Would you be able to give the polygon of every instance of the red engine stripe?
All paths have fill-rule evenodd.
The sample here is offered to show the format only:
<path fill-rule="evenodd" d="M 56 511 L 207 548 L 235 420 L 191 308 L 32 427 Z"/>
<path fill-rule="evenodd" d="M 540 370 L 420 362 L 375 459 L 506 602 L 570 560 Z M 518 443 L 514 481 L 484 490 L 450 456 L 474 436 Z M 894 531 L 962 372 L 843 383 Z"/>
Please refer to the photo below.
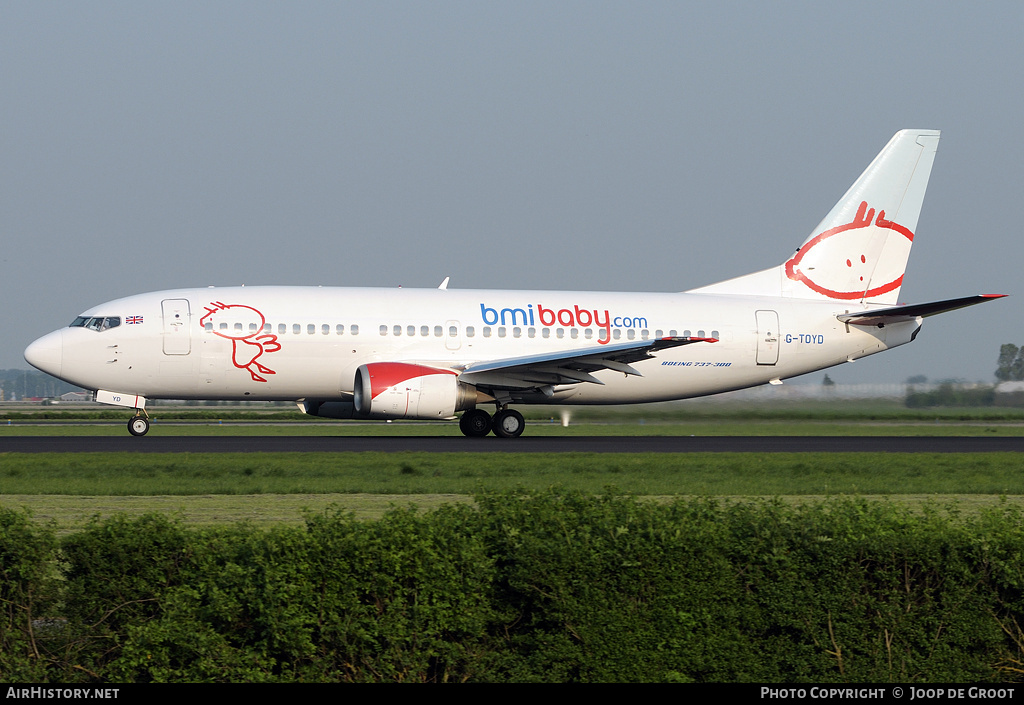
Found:
<path fill-rule="evenodd" d="M 366 364 L 366 369 L 370 376 L 371 398 L 375 398 L 388 389 L 410 379 L 431 375 L 444 374 L 457 374 L 455 371 L 408 363 L 386 362 Z"/>

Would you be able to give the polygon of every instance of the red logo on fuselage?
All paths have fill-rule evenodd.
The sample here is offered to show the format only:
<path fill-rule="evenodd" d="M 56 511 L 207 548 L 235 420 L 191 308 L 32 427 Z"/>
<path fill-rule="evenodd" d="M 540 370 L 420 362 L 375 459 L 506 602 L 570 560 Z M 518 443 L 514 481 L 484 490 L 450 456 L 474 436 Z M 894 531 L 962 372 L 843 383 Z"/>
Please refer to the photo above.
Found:
<path fill-rule="evenodd" d="M 221 302 L 212 302 L 205 307 L 206 313 L 200 320 L 200 325 L 205 328 L 208 323 L 212 326 L 216 325 L 216 318 L 229 319 L 222 322 L 230 326 L 239 326 L 233 329 L 226 327 L 209 329 L 217 336 L 231 340 L 233 345 L 232 360 L 234 365 L 249 372 L 253 381 L 268 382 L 263 374 L 275 374 L 275 371 L 256 361 L 265 353 L 278 352 L 281 348 L 276 335 L 263 332 L 265 318 L 261 312 L 253 307 L 239 304 L 225 304 Z"/>

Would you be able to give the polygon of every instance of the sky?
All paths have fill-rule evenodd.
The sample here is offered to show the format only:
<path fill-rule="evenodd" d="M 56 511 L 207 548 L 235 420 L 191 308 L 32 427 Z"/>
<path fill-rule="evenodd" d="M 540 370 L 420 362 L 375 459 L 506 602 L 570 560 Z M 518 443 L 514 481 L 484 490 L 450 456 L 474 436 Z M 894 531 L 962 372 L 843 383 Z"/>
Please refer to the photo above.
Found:
<path fill-rule="evenodd" d="M 992 382 L 1001 343 L 1024 344 L 1020 209 L 1024 176 L 1024 3 L 1016 2 L 532 2 L 256 2 L 47 2 L 8 0 L 0 5 L 0 292 L 6 302 L 0 368 L 28 368 L 21 353 L 30 342 L 101 302 L 141 292 L 191 286 L 255 284 L 434 287 L 451 275 L 451 288 L 680 292 L 785 262 L 897 129 L 934 127 L 943 133 L 901 295 L 907 304 L 991 292 L 1012 297 L 928 319 L 916 343 L 828 371 L 838 384 L 901 382 L 913 375 Z"/>

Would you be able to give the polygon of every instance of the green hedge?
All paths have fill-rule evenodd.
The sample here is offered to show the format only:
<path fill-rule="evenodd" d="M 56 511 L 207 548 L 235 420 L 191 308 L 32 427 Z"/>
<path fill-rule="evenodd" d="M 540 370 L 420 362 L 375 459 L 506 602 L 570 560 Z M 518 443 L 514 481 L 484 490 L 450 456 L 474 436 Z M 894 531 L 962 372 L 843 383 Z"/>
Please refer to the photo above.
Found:
<path fill-rule="evenodd" d="M 52 618 L 58 593 L 55 570 L 57 543 L 53 526 L 36 527 L 27 513 L 0 509 L 0 680 L 11 682 L 41 682 L 49 676 L 45 654 L 53 633 L 61 628 Z"/>
<path fill-rule="evenodd" d="M 777 502 L 676 501 L 662 505 L 613 494 L 601 496 L 554 492 L 482 495 L 476 508 L 452 505 L 428 514 L 397 508 L 378 521 L 363 522 L 341 514 L 309 516 L 304 527 L 257 531 L 246 525 L 194 531 L 163 517 L 97 520 L 58 544 L 53 527 L 34 525 L 24 513 L 0 510 L 0 678 L 6 681 L 395 681 L 966 682 L 1019 680 L 1024 666 L 1024 516 L 1009 506 L 968 517 L 936 506 L 915 514 L 895 504 L 838 499 L 796 508 Z"/>

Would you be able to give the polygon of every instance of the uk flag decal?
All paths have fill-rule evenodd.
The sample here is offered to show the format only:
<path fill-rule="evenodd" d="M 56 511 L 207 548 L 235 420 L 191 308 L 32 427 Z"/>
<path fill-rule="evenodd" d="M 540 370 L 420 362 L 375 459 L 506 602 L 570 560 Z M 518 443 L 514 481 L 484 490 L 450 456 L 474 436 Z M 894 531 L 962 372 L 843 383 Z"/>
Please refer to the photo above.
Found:
<path fill-rule="evenodd" d="M 126 324 L 143 324 L 143 316 L 139 315 L 129 316 L 126 319 Z"/>

